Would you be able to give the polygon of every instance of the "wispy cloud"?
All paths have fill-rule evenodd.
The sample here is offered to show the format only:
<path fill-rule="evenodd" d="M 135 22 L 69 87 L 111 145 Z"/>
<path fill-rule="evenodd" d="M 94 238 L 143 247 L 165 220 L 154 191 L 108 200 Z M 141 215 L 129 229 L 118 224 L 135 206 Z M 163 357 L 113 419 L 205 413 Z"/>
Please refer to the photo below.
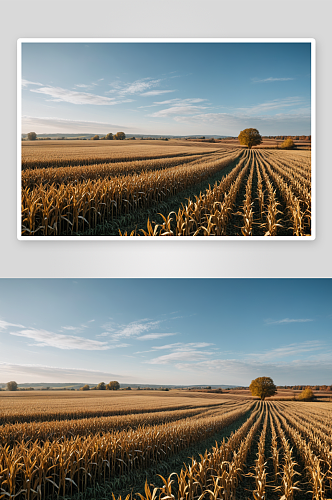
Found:
<path fill-rule="evenodd" d="M 98 95 L 86 92 L 77 92 L 79 91 L 65 89 L 60 87 L 45 86 L 37 89 L 30 89 L 30 91 L 36 93 L 43 94 L 50 97 L 49 101 L 56 102 L 66 102 L 77 105 L 114 105 L 126 102 L 132 102 L 132 99 L 120 100 L 116 100 L 118 99 Z"/>
<path fill-rule="evenodd" d="M 41 85 L 43 84 L 38 82 L 34 82 L 24 79 L 22 79 L 22 87 L 26 88 L 27 87 L 30 85 Z"/>
<path fill-rule="evenodd" d="M 155 330 L 159 328 L 162 323 L 167 320 L 153 320 L 146 318 L 140 320 L 134 321 L 127 324 L 118 324 L 114 322 L 110 322 L 101 326 L 105 331 L 97 336 L 100 337 L 108 337 L 114 341 L 118 341 L 124 338 L 135 338 L 142 341 L 147 340 L 162 338 L 163 337 L 177 335 L 177 333 L 171 332 L 151 332 L 151 330 Z"/>
<path fill-rule="evenodd" d="M 254 83 L 262 83 L 269 82 L 284 81 L 288 81 L 296 79 L 294 78 L 288 77 L 284 78 L 280 78 L 268 77 L 270 78 L 261 79 L 253 78 L 252 81 Z"/>
<path fill-rule="evenodd" d="M 255 358 L 257 360 L 276 359 L 280 359 L 286 356 L 298 356 L 304 353 L 309 353 L 315 351 L 323 350 L 325 346 L 325 343 L 319 340 L 314 340 L 312 341 L 307 341 L 299 343 L 293 343 L 273 349 L 254 353 L 247 354 L 247 357 Z"/>
<path fill-rule="evenodd" d="M 7 328 L 12 327 L 24 328 L 24 326 L 20 324 L 16 324 L 12 323 L 2 320 L 0 320 L 0 331 L 6 330 Z"/>
<path fill-rule="evenodd" d="M 125 132 L 129 131 L 132 132 L 136 132 L 136 127 L 132 127 L 109 123 L 94 121 L 65 119 L 56 117 L 35 117 L 24 115 L 22 117 L 22 129 L 23 133 L 28 133 L 32 128 L 37 133 L 78 133 L 107 133 L 111 131 L 122 130 Z"/>
<path fill-rule="evenodd" d="M 306 318 L 290 319 L 292 318 L 283 318 L 285 319 L 275 320 L 266 320 L 265 323 L 266 325 L 281 324 L 302 323 L 305 323 L 314 321 L 314 319 Z"/>
<path fill-rule="evenodd" d="M 244 107 L 239 107 L 234 109 L 234 113 L 247 113 L 251 115 L 258 114 L 269 111 L 278 109 L 282 109 L 292 107 L 297 107 L 301 105 L 306 104 L 306 100 L 298 96 L 292 96 L 285 98 L 275 99 L 261 103 L 250 106 Z"/>
<path fill-rule="evenodd" d="M 176 362 L 181 361 L 191 362 L 200 361 L 211 355 L 213 351 L 207 351 L 201 350 L 206 347 L 214 345 L 214 344 L 203 342 L 198 342 L 194 343 L 178 343 L 170 344 L 162 346 L 154 346 L 151 351 L 158 350 L 171 350 L 172 352 L 168 354 L 156 357 L 146 361 L 145 363 L 150 364 L 168 364 Z"/>
<path fill-rule="evenodd" d="M 43 365 L 35 364 L 20 364 L 1 362 L 0 367 L 1 373 L 5 380 L 11 380 L 15 377 L 18 383 L 31 382 L 62 382 L 77 382 L 94 383 L 99 382 L 104 379 L 105 381 L 115 379 L 120 381 L 124 379 L 123 375 L 116 374 L 104 371 L 92 370 L 81 368 L 67 368 Z"/>
<path fill-rule="evenodd" d="M 171 93 L 177 91 L 174 89 L 156 89 L 164 79 L 154 79 L 147 77 L 149 78 L 140 79 L 133 82 L 129 83 L 118 81 L 112 82 L 110 85 L 112 88 L 105 93 L 110 94 L 114 94 L 121 98 L 127 95 L 139 95 L 144 97 L 162 95 L 162 94 Z"/>
<path fill-rule="evenodd" d="M 126 95 L 141 94 L 144 92 L 148 92 L 150 89 L 159 85 L 161 81 L 161 79 L 144 78 L 146 79 L 140 79 L 130 83 L 120 82 L 122 81 L 116 81 L 110 84 L 112 88 L 106 93 L 115 93 L 119 95 Z"/>
<path fill-rule="evenodd" d="M 142 96 L 153 96 L 160 95 L 173 92 L 177 91 L 175 90 L 153 90 L 151 91 L 146 92 L 139 94 Z"/>
<path fill-rule="evenodd" d="M 177 335 L 177 333 L 150 333 L 152 334 L 147 334 L 137 337 L 137 339 L 142 341 L 147 340 L 153 340 L 171 336 Z"/>
<path fill-rule="evenodd" d="M 40 329 L 31 328 L 22 330 L 9 332 L 11 335 L 31 339 L 35 342 L 29 345 L 41 347 L 54 347 L 59 349 L 70 350 L 76 349 L 83 350 L 107 350 L 116 347 L 120 347 L 119 345 L 113 346 L 107 343 L 76 336 L 59 334 Z"/>
<path fill-rule="evenodd" d="M 155 102 L 150 106 L 145 107 L 164 106 L 170 106 L 160 110 L 152 114 L 148 115 L 152 117 L 166 117 L 174 115 L 191 115 L 199 113 L 203 110 L 207 109 L 209 107 L 207 106 L 196 105 L 199 103 L 206 102 L 206 99 L 197 98 L 182 99 L 177 98 L 163 101 Z"/>

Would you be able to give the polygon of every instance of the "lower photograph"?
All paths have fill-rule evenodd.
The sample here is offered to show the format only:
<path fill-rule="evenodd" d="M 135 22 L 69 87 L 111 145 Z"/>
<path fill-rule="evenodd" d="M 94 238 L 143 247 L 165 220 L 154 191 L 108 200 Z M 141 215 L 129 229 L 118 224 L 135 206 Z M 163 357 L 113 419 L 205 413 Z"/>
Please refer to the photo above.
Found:
<path fill-rule="evenodd" d="M 222 499 L 321 500 L 332 498 L 332 309 L 332 279 L 237 279 L 172 279 L 81 279 L 27 279 L 9 278 L 0 281 L 0 499 L 49 500 L 61 499 L 90 500 L 204 500 Z"/>

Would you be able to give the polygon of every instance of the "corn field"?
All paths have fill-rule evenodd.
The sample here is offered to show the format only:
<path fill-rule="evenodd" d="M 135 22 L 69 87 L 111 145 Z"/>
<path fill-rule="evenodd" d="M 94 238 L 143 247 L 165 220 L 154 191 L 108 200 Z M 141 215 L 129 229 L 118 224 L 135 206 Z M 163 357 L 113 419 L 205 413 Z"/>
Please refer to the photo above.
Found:
<path fill-rule="evenodd" d="M 222 432 L 225 436 L 209 448 L 186 460 L 180 468 L 166 476 L 159 474 L 139 492 L 124 488 L 121 495 L 143 500 L 215 500 L 219 499 L 232 500 L 239 498 L 293 500 L 305 498 L 316 500 L 329 500 L 332 492 L 332 405 L 327 403 L 267 401 L 263 402 L 235 398 L 231 400 L 220 400 L 218 405 L 165 411 L 117 416 L 70 419 L 63 421 L 6 423 L 0 427 L 0 498 L 37 499 L 66 498 L 85 493 L 101 485 L 113 484 L 127 477 L 131 480 L 141 471 L 158 470 L 179 454 Z M 120 495 L 112 493 L 112 499 L 120 500 Z"/>
<path fill-rule="evenodd" d="M 80 156 L 82 150 L 77 146 L 76 156 L 66 157 L 61 155 L 61 148 L 48 158 L 36 153 L 35 159 L 26 153 L 22 160 L 21 189 L 22 236 L 85 236 L 102 235 L 127 236 L 311 236 L 311 170 L 310 151 L 248 150 L 234 147 L 174 149 L 168 146 L 158 150 L 157 146 L 150 146 L 150 155 L 143 157 L 139 153 L 147 150 L 131 146 L 127 151 L 130 155 L 110 155 L 110 150 L 106 148 L 103 155 L 96 157 L 96 148 L 90 146 L 91 152 L 85 157 Z"/>

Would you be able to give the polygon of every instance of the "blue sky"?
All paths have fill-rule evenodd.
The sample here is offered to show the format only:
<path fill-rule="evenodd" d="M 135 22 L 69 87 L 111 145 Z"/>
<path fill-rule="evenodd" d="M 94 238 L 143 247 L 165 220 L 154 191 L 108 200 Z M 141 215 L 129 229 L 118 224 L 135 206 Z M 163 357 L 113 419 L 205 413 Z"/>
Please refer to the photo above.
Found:
<path fill-rule="evenodd" d="M 26 43 L 22 43 L 22 132 L 50 133 L 101 133 L 123 131 L 129 133 L 186 135 L 197 134 L 229 135 L 237 136 L 242 129 L 250 127 L 258 128 L 262 135 L 283 135 L 310 134 L 310 103 L 311 67 L 309 43 Z"/>
<path fill-rule="evenodd" d="M 124 383 L 181 384 L 230 384 L 249 385 L 251 380 L 259 376 L 271 376 L 277 385 L 308 384 L 332 384 L 332 339 L 331 335 L 332 315 L 332 279 L 0 279 L 0 383 L 15 379 L 18 383 L 33 382 L 79 382 L 92 383 L 117 379 Z"/>

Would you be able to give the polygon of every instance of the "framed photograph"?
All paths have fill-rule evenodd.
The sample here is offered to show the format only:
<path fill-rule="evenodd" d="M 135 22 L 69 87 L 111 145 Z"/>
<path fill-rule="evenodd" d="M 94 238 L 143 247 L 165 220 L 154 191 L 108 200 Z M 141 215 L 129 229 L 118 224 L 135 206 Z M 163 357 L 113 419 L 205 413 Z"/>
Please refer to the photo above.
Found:
<path fill-rule="evenodd" d="M 141 39 L 18 39 L 18 79 L 17 86 L 18 112 L 17 143 L 18 193 L 17 237 L 21 240 L 117 240 L 123 237 L 130 241 L 159 240 L 173 241 L 175 235 L 186 239 L 243 240 L 314 240 L 316 235 L 315 186 L 315 39 Z"/>
<path fill-rule="evenodd" d="M 23 500 L 86 499 L 169 500 L 266 498 L 274 487 L 277 494 L 268 498 L 282 498 L 284 492 L 295 491 L 295 499 L 311 498 L 314 487 L 319 500 L 331 498 L 332 488 L 330 472 L 332 391 L 331 308 L 332 279 L 219 279 L 168 279 L 78 278 L 0 279 L 1 340 L 0 419 L 0 485 L 2 498 Z M 217 490 L 227 487 L 227 494 Z"/>

